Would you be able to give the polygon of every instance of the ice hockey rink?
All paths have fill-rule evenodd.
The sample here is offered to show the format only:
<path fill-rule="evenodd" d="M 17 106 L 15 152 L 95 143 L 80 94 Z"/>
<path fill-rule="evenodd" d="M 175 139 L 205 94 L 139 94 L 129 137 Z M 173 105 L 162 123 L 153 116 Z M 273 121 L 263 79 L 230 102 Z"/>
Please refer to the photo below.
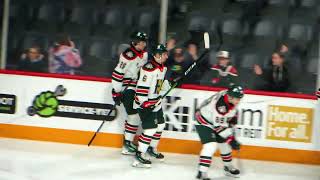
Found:
<path fill-rule="evenodd" d="M 120 149 L 116 148 L 94 147 L 88 147 L 84 145 L 77 145 L 35 141 L 16 139 L 9 139 L 1 138 L 0 143 L 0 180 L 98 180 L 120 180 L 124 179 L 137 180 L 148 180 L 152 179 L 159 180 L 190 180 L 195 179 L 197 163 L 197 155 L 185 155 L 168 153 L 164 153 L 166 157 L 166 162 L 154 162 L 152 169 L 142 169 L 130 167 L 133 157 L 120 155 Z M 234 159 L 235 165 L 239 166 L 242 171 L 242 176 L 237 179 L 254 180 L 320 180 L 320 166 L 316 166 L 273 162 L 268 162 Z M 220 180 L 235 179 L 233 178 L 224 176 L 222 169 L 222 163 L 219 158 L 215 158 L 209 174 L 213 179 Z"/>

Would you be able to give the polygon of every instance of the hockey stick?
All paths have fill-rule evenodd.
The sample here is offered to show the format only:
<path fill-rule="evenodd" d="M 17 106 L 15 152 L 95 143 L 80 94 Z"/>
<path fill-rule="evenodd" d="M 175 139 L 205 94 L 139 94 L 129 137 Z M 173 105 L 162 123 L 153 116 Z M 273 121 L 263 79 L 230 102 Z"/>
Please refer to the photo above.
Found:
<path fill-rule="evenodd" d="M 206 32 L 204 34 L 204 39 L 205 51 L 201 54 L 197 60 L 193 62 L 183 74 L 183 76 L 171 86 L 169 90 L 167 90 L 167 92 L 162 95 L 162 99 L 163 98 L 169 94 L 177 85 L 178 87 L 179 82 L 181 82 L 183 78 L 185 78 L 194 68 L 195 67 L 199 64 L 200 61 L 204 59 L 204 57 L 208 54 L 210 46 L 210 39 L 209 34 L 210 33 Z"/>
<path fill-rule="evenodd" d="M 88 147 L 91 145 L 97 134 L 97 132 L 98 134 L 106 121 L 106 119 L 103 119 L 103 120 L 99 127 L 94 134 L 90 140 L 88 144 Z M 115 110 L 117 105 L 115 104 L 114 104 L 107 115 L 107 117 L 109 117 L 113 111 L 114 110 Z M 130 81 L 123 91 L 124 91 L 128 88 L 132 81 Z"/>
<path fill-rule="evenodd" d="M 103 120 L 99 127 L 94 134 L 88 144 L 89 147 L 95 138 L 97 134 L 97 132 L 98 134 L 106 121 L 106 119 L 103 119 Z M 115 110 L 117 105 L 115 104 L 114 103 L 113 107 L 112 107 L 107 115 L 107 117 L 109 117 L 113 111 L 114 110 Z"/>

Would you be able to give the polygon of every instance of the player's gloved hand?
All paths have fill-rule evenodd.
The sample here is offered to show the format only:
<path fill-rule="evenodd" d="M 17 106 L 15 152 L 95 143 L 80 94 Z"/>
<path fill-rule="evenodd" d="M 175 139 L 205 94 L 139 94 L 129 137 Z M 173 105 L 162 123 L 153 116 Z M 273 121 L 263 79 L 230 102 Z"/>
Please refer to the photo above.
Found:
<path fill-rule="evenodd" d="M 234 136 L 230 136 L 229 138 L 228 136 L 226 143 L 228 143 L 231 147 L 233 150 L 240 150 L 240 148 L 241 144 L 236 140 Z"/>
<path fill-rule="evenodd" d="M 149 112 L 153 111 L 154 107 L 155 109 L 155 104 L 153 103 L 151 103 L 147 101 L 145 102 L 141 105 L 141 106 L 144 111 Z"/>
<path fill-rule="evenodd" d="M 114 89 L 112 89 L 112 97 L 116 105 L 120 105 L 121 104 L 122 94 L 123 93 L 117 92 L 116 93 Z"/>

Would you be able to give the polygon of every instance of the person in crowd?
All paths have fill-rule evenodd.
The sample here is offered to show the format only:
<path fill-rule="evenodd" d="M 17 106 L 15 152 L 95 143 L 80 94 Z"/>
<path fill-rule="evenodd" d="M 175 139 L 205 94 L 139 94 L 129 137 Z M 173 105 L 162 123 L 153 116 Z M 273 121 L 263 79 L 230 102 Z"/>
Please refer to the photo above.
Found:
<path fill-rule="evenodd" d="M 173 37 L 169 37 L 166 43 L 167 50 L 169 51 L 173 50 L 176 46 L 177 42 L 177 39 L 176 38 L 172 36 Z"/>
<path fill-rule="evenodd" d="M 192 72 L 185 82 L 191 84 L 200 84 L 200 82 L 204 73 L 208 71 L 210 67 L 208 59 L 205 55 L 200 61 L 197 65 L 192 71 Z M 193 41 L 189 41 L 187 44 L 187 58 L 186 60 L 189 64 L 189 66 L 196 61 L 200 60 L 199 59 L 199 45 L 197 42 Z"/>
<path fill-rule="evenodd" d="M 77 68 L 79 68 L 82 64 L 82 60 L 78 49 L 76 49 L 75 44 L 71 41 L 70 37 L 66 35 L 62 35 L 54 45 L 49 51 L 49 71 L 50 73 L 71 74 L 75 74 L 76 67 Z"/>
<path fill-rule="evenodd" d="M 230 53 L 227 51 L 219 51 L 216 56 L 217 60 L 217 63 L 212 66 L 211 69 L 212 71 L 213 69 L 213 76 L 212 81 L 211 81 L 214 86 L 224 87 L 228 87 L 233 84 L 237 83 L 238 79 L 238 73 L 235 67 L 231 64 L 230 59 Z"/>
<path fill-rule="evenodd" d="M 264 83 L 258 87 L 256 88 L 259 90 L 274 91 L 283 92 L 287 91 L 290 85 L 289 75 L 288 68 L 285 63 L 285 57 L 282 53 L 278 52 L 274 52 L 272 55 L 270 68 L 263 69 L 258 65 L 254 65 L 254 73 L 259 77 L 257 78 L 261 80 L 266 83 Z"/>
<path fill-rule="evenodd" d="M 187 44 L 187 50 L 189 57 L 190 58 L 192 62 L 197 60 L 199 58 L 198 53 L 198 47 L 197 43 L 193 42 L 191 42 Z"/>
<path fill-rule="evenodd" d="M 171 81 L 173 81 L 177 79 L 177 78 L 181 78 L 183 75 L 183 74 L 188 67 L 188 65 L 191 63 L 186 62 L 185 53 L 185 51 L 182 46 L 177 46 L 174 50 L 173 48 L 173 53 L 172 57 L 169 58 L 166 64 L 167 68 L 168 66 L 168 71 L 166 77 Z"/>
<path fill-rule="evenodd" d="M 40 47 L 36 46 L 34 46 L 27 49 L 26 53 L 23 53 L 18 64 L 18 68 L 16 69 L 23 71 L 42 72 L 47 72 L 48 70 L 47 65 L 45 61 L 45 57 L 41 52 Z"/>

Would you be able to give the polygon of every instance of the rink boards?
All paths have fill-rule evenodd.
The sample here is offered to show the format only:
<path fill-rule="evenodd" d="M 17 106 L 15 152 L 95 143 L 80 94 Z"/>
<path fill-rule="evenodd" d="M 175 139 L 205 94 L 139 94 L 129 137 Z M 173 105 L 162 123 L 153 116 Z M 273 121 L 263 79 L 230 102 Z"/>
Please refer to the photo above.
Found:
<path fill-rule="evenodd" d="M 126 118 L 122 105 L 109 118 L 107 115 L 112 107 L 113 103 L 111 96 L 111 85 L 109 79 L 33 73 L 25 73 L 9 71 L 0 71 L 0 78 L 1 85 L 0 92 L 0 136 L 5 137 L 60 142 L 64 143 L 87 144 L 94 132 L 99 126 L 104 118 L 108 120 L 92 145 L 100 146 L 121 147 L 124 122 Z M 240 154 L 240 158 L 276 161 L 316 164 L 320 164 L 320 124 L 319 110 L 315 110 L 319 105 L 315 98 L 307 96 L 295 97 L 277 97 L 270 93 L 266 95 L 257 95 L 248 90 L 239 108 L 239 119 L 236 133 L 243 146 Z M 194 128 L 194 111 L 204 99 L 209 97 L 216 92 L 209 88 L 199 88 L 192 86 L 187 86 L 183 88 L 174 90 L 167 98 L 163 104 L 166 121 L 166 130 L 163 134 L 159 149 L 168 152 L 197 154 L 201 147 L 199 140 Z"/>

